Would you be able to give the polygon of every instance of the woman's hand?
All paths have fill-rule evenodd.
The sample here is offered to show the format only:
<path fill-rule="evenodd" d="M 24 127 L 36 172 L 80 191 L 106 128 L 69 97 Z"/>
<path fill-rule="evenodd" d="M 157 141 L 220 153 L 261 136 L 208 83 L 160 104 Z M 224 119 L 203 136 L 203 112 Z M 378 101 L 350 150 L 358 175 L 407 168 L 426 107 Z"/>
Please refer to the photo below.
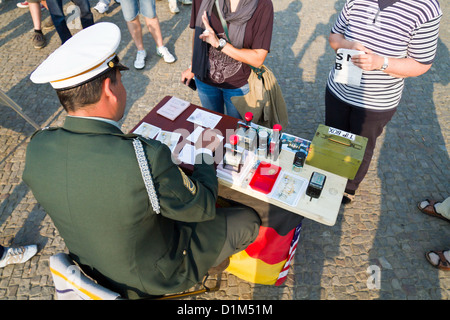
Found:
<path fill-rule="evenodd" d="M 208 43 L 216 49 L 219 45 L 219 40 L 215 33 L 215 32 L 211 27 L 208 20 L 208 17 L 205 10 L 202 16 L 202 20 L 205 27 L 205 31 L 199 36 L 200 39 Z"/>
<path fill-rule="evenodd" d="M 221 51 L 223 53 L 234 59 L 234 60 L 242 62 L 258 68 L 263 64 L 268 53 L 268 50 L 262 49 L 249 49 L 245 48 L 239 49 L 233 46 L 231 43 L 227 42 Z M 213 47 L 218 48 L 219 44 L 219 40 L 215 32 L 211 27 L 208 20 L 208 17 L 205 10 L 202 16 L 202 20 L 205 27 L 205 31 L 198 37 L 202 40 L 208 43 Z"/>
<path fill-rule="evenodd" d="M 342 34 L 335 34 L 331 33 L 329 37 L 330 46 L 336 51 L 341 48 L 346 49 L 350 49 L 364 52 L 364 54 L 354 55 L 352 59 L 353 64 L 364 70 L 368 71 L 372 70 L 376 70 L 380 69 L 384 62 L 384 58 L 380 56 L 375 54 L 369 49 L 360 43 L 355 41 L 346 40 Z"/>
<path fill-rule="evenodd" d="M 188 85 L 191 79 L 193 79 L 195 75 L 192 71 L 191 67 L 189 67 L 189 68 L 182 72 L 181 77 L 181 82 L 184 84 Z"/>
<path fill-rule="evenodd" d="M 366 71 L 377 70 L 381 68 L 384 62 L 384 58 L 376 54 L 370 53 L 368 54 L 354 55 L 351 60 L 354 65 Z"/>

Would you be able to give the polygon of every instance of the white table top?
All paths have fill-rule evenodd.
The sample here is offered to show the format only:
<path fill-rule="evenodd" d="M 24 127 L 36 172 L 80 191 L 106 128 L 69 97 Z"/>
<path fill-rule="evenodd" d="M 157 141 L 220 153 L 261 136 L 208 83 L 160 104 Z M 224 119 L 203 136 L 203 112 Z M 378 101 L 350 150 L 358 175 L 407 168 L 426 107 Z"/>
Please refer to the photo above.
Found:
<path fill-rule="evenodd" d="M 312 173 L 316 171 L 327 176 L 323 189 L 319 198 L 315 199 L 303 194 L 295 207 L 289 205 L 283 202 L 268 196 L 261 192 L 252 189 L 250 186 L 242 187 L 240 183 L 233 184 L 228 180 L 218 177 L 219 183 L 232 189 L 272 204 L 320 223 L 330 226 L 335 224 L 340 208 L 343 194 L 348 179 L 326 171 L 305 164 L 299 173 L 292 170 L 292 166 L 294 154 L 283 150 L 280 155 L 277 161 L 271 163 L 280 166 L 282 170 L 293 175 L 297 175 L 305 179 L 309 182 Z M 264 159 L 262 161 L 270 162 Z"/>

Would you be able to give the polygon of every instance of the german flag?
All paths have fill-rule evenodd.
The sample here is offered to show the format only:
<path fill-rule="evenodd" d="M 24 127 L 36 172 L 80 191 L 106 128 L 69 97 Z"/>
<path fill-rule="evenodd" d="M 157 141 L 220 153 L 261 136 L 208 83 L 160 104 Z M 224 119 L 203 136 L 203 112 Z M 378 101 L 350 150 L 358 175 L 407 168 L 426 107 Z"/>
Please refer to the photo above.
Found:
<path fill-rule="evenodd" d="M 244 280 L 254 283 L 279 286 L 285 281 L 297 246 L 301 228 L 301 224 L 284 236 L 279 235 L 274 229 L 266 227 L 261 227 L 260 232 L 256 240 L 247 249 L 236 254 L 230 257 L 230 264 L 227 271 Z"/>
<path fill-rule="evenodd" d="M 227 200 L 231 200 L 248 206 L 254 209 L 260 216 L 262 223 L 257 239 L 244 250 L 230 257 L 230 264 L 227 271 L 244 280 L 254 283 L 269 285 L 280 285 L 285 281 L 296 250 L 301 229 L 301 224 L 303 217 L 270 204 L 242 194 L 223 186 L 219 186 L 219 196 Z"/>

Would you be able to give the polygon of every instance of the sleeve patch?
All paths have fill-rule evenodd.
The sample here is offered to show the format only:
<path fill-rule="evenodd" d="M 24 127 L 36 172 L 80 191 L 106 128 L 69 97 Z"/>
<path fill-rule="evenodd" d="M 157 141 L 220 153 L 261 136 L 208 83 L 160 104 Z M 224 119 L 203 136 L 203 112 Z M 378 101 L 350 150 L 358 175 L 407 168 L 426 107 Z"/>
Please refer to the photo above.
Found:
<path fill-rule="evenodd" d="M 178 167 L 179 170 L 181 174 L 183 179 L 183 183 L 185 187 L 189 190 L 192 195 L 195 195 L 196 193 L 196 187 L 192 180 Z"/>

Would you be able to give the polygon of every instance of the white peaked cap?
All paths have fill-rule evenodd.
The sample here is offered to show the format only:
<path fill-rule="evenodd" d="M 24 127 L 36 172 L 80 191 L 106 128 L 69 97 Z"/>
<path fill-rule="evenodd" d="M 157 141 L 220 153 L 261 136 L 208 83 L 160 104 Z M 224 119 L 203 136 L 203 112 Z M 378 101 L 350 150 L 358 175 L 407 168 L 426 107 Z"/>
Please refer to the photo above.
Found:
<path fill-rule="evenodd" d="M 52 53 L 30 76 L 31 81 L 35 83 L 50 83 L 54 89 L 62 89 L 71 88 L 82 84 L 94 78 L 107 70 L 116 66 L 123 71 L 128 69 L 119 63 L 116 55 L 116 51 L 120 43 L 121 37 L 121 33 L 118 26 L 109 22 L 100 22 L 78 32 Z"/>

